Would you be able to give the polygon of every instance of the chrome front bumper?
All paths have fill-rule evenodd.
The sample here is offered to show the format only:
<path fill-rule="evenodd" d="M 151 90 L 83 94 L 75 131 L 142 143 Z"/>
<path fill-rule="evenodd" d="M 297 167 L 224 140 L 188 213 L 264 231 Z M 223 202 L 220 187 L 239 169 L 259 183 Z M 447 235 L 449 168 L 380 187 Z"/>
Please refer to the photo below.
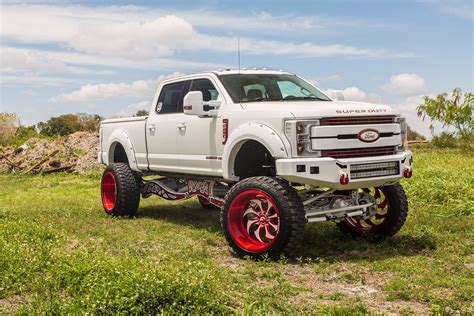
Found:
<path fill-rule="evenodd" d="M 289 181 L 319 187 L 324 187 L 343 190 L 368 187 L 388 185 L 395 183 L 401 179 L 408 170 L 411 172 L 412 164 L 412 152 L 407 150 L 394 155 L 371 157 L 339 159 L 331 158 L 288 158 L 276 160 L 277 175 Z M 389 175 L 384 175 L 383 166 L 396 166 L 398 170 L 384 171 Z M 365 165 L 368 169 L 365 174 L 360 170 L 361 165 Z M 348 184 L 342 184 L 341 176 L 347 178 Z M 374 170 L 379 170 L 381 175 L 375 176 L 370 176 L 376 173 Z M 373 164 L 372 170 L 369 166 Z"/>

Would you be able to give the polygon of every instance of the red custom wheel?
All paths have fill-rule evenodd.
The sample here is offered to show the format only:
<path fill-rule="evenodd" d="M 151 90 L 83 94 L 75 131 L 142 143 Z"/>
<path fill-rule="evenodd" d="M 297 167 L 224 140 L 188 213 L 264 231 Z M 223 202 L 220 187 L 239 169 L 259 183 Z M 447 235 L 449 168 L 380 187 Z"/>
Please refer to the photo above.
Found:
<path fill-rule="evenodd" d="M 116 184 L 115 177 L 112 173 L 113 172 L 105 172 L 102 178 L 101 184 L 102 200 L 103 206 L 105 210 L 107 213 L 111 213 L 115 206 L 117 198 L 117 188 Z"/>
<path fill-rule="evenodd" d="M 105 212 L 111 215 L 120 216 L 135 216 L 139 205 L 140 197 L 140 177 L 130 169 L 129 165 L 125 163 L 114 163 L 107 166 L 103 174 L 101 182 L 101 194 L 102 202 Z"/>
<path fill-rule="evenodd" d="M 386 217 L 388 213 L 389 207 L 389 203 L 388 198 L 379 187 L 368 189 L 363 190 L 373 196 L 377 204 L 377 208 L 374 216 L 370 218 L 366 219 L 346 218 L 345 220 L 348 225 L 352 227 L 355 231 L 360 232 L 375 230 L 382 224 Z"/>
<path fill-rule="evenodd" d="M 259 190 L 246 190 L 237 195 L 231 202 L 227 215 L 229 232 L 233 239 L 242 249 L 252 252 L 259 252 L 264 251 L 270 247 L 275 241 L 278 235 L 280 227 L 280 213 L 278 208 L 274 201 L 265 193 Z"/>
<path fill-rule="evenodd" d="M 293 256 L 297 250 L 303 237 L 305 216 L 302 202 L 294 189 L 285 180 L 268 177 L 255 177 L 242 180 L 231 188 L 225 198 L 224 206 L 221 213 L 221 224 L 226 238 L 229 244 L 238 255 L 258 258 L 265 254 L 272 258 L 278 258 L 283 254 L 288 257 Z"/>
<path fill-rule="evenodd" d="M 396 184 L 394 185 L 381 187 L 377 187 L 369 189 L 364 189 L 364 191 L 372 196 L 375 200 L 377 204 L 377 208 L 374 215 L 372 217 L 364 219 L 355 217 L 347 218 L 343 221 L 338 223 L 338 227 L 344 232 L 349 233 L 355 236 L 366 234 L 378 237 L 390 236 L 393 235 L 399 231 L 405 222 L 408 212 L 408 205 L 406 196 L 401 184 Z"/>

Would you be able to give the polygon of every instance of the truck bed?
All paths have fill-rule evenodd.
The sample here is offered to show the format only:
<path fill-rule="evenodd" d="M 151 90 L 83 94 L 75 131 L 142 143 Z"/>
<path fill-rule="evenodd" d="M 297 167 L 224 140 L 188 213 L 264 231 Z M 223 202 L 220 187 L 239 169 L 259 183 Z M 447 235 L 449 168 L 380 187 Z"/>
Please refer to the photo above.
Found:
<path fill-rule="evenodd" d="M 147 116 L 141 117 L 132 117 L 108 119 L 101 122 L 100 135 L 100 143 L 99 162 L 107 164 L 110 160 L 109 154 L 107 150 L 112 147 L 115 142 L 128 142 L 123 146 L 129 146 L 133 148 L 132 150 L 127 152 L 134 153 L 134 157 L 127 157 L 128 160 L 132 168 L 138 170 L 146 170 L 148 166 L 146 140 L 146 126 Z"/>

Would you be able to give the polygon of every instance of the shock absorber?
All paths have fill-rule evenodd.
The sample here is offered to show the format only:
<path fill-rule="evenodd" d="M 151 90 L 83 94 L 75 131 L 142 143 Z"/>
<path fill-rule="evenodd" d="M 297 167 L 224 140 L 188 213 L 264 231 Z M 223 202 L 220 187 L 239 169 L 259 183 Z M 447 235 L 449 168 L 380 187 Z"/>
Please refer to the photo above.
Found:
<path fill-rule="evenodd" d="M 265 151 L 264 156 L 264 163 L 262 166 L 262 167 L 264 170 L 265 176 L 274 176 L 276 173 L 274 161 L 273 157 L 269 157 L 269 153 Z"/>

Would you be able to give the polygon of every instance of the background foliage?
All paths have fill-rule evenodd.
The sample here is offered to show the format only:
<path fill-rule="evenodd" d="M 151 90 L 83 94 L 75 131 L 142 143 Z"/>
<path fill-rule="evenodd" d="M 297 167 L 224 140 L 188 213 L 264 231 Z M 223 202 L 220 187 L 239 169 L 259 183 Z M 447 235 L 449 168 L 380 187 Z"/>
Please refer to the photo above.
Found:
<path fill-rule="evenodd" d="M 424 119 L 428 117 L 432 123 L 438 121 L 445 127 L 450 127 L 454 129 L 454 133 L 460 141 L 463 148 L 466 149 L 471 146 L 474 136 L 474 121 L 472 116 L 472 112 L 474 107 L 474 95 L 472 92 L 468 92 L 463 95 L 460 88 L 455 88 L 451 94 L 451 98 L 449 98 L 447 93 L 439 94 L 435 99 L 427 96 L 423 97 L 423 103 L 417 107 L 418 115 Z M 443 139 L 442 143 L 449 140 L 447 135 L 439 136 Z M 430 127 L 433 133 L 434 131 L 434 125 L 431 123 Z"/>
<path fill-rule="evenodd" d="M 19 121 L 18 116 L 14 113 L 0 112 L 0 146 L 3 145 L 3 146 L 9 144 L 13 138 L 17 129 L 19 125 Z"/>

